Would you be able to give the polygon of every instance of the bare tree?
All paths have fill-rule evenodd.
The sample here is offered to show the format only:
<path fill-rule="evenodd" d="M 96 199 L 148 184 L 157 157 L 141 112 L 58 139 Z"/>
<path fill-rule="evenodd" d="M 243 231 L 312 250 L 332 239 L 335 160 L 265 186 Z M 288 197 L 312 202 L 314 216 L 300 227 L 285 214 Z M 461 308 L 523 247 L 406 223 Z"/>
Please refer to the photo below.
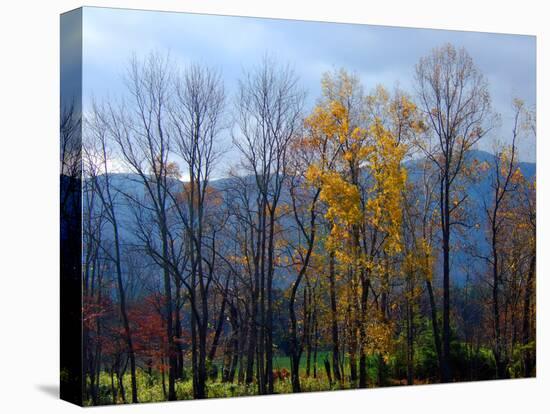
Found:
<path fill-rule="evenodd" d="M 83 279 L 82 287 L 83 293 L 83 354 L 86 362 L 83 366 L 83 376 L 85 380 L 89 376 L 90 386 L 86 388 L 86 396 L 96 405 L 99 401 L 99 377 L 101 369 L 101 359 L 102 351 L 101 341 L 96 339 L 101 337 L 102 325 L 102 318 L 94 311 L 102 308 L 103 281 L 101 244 L 103 240 L 103 229 L 106 224 L 104 208 L 97 200 L 93 185 L 89 177 L 98 175 L 99 168 L 95 159 L 88 150 L 89 146 L 84 142 L 82 148 L 83 152 L 82 165 L 82 172 L 84 179 L 82 185 L 82 235 Z"/>
<path fill-rule="evenodd" d="M 450 340 L 451 336 L 450 317 L 450 244 L 453 228 L 458 224 L 453 219 L 453 214 L 466 201 L 467 195 L 458 193 L 455 182 L 463 173 L 466 161 L 466 153 L 491 129 L 490 116 L 490 99 L 486 80 L 476 67 L 472 59 L 465 49 L 457 49 L 449 43 L 433 50 L 428 56 L 421 58 L 416 67 L 416 81 L 419 104 L 425 115 L 432 139 L 425 143 L 419 143 L 421 150 L 434 163 L 438 170 L 440 224 L 442 236 L 443 276 L 443 316 L 441 381 L 446 382 L 452 379 L 450 363 Z"/>
<path fill-rule="evenodd" d="M 169 58 L 152 53 L 147 58 L 140 60 L 135 56 L 131 59 L 125 79 L 128 95 L 128 99 L 118 106 L 111 104 L 101 116 L 109 134 L 117 146 L 117 154 L 130 170 L 135 173 L 145 189 L 146 202 L 127 194 L 128 200 L 135 205 L 138 210 L 150 213 L 154 222 L 160 244 L 160 251 L 158 255 L 151 251 L 153 259 L 159 263 L 163 271 L 164 291 L 164 314 L 168 344 L 169 377 L 168 400 L 176 400 L 175 386 L 177 355 L 174 339 L 174 332 L 172 288 L 170 261 L 170 247 L 171 237 L 168 222 L 168 211 L 171 199 L 170 190 L 173 185 L 169 162 L 170 146 L 167 122 L 172 72 Z"/>
<path fill-rule="evenodd" d="M 434 168 L 428 160 L 420 160 L 417 165 L 421 170 L 418 180 L 409 184 L 404 195 L 403 221 L 404 231 L 404 246 L 406 257 L 403 265 L 406 277 L 407 291 L 405 295 L 406 303 L 407 347 L 407 381 L 410 386 L 414 381 L 414 337 L 415 333 L 414 318 L 414 306 L 418 296 L 415 292 L 417 284 L 420 280 L 425 283 L 429 301 L 430 316 L 434 341 L 434 346 L 437 356 L 439 365 L 441 365 L 441 344 L 435 297 L 432 283 L 433 279 L 433 256 L 434 230 L 437 225 L 436 210 L 434 204 L 434 199 L 436 195 L 435 186 Z"/>
<path fill-rule="evenodd" d="M 188 286 L 191 305 L 193 381 L 195 398 L 206 398 L 207 358 L 207 337 L 209 318 L 209 311 L 208 307 L 209 291 L 213 277 L 215 250 L 211 250 L 212 260 L 208 261 L 204 253 L 205 248 L 206 210 L 208 204 L 213 202 L 213 194 L 209 183 L 214 165 L 220 154 L 217 140 L 223 124 L 223 115 L 225 98 L 223 86 L 219 73 L 199 66 L 191 66 L 174 80 L 174 98 L 170 107 L 170 123 L 174 141 L 175 151 L 185 162 L 189 181 L 183 193 L 186 205 L 186 209 L 181 215 L 186 227 L 187 237 L 191 244 L 190 253 L 190 279 Z"/>
<path fill-rule="evenodd" d="M 91 119 L 87 121 L 86 150 L 88 154 L 87 158 L 89 163 L 97 162 L 98 168 L 89 167 L 90 174 L 87 178 L 91 184 L 93 193 L 97 198 L 104 212 L 107 222 L 111 225 L 113 242 L 113 251 L 105 249 L 105 253 L 113 263 L 115 269 L 118 292 L 120 310 L 130 364 L 132 399 L 133 404 L 138 402 L 136 372 L 136 360 L 126 303 L 127 299 L 123 277 L 122 260 L 122 244 L 120 232 L 120 225 L 116 205 L 116 198 L 117 194 L 111 182 L 112 178 L 109 165 L 110 157 L 110 150 L 108 144 L 108 136 L 107 127 L 102 121 L 99 109 L 94 106 Z"/>
<path fill-rule="evenodd" d="M 253 321 L 253 329 L 260 328 L 258 334 L 258 384 L 260 393 L 273 393 L 273 351 L 272 324 L 273 304 L 272 289 L 275 266 L 274 262 L 276 225 L 278 214 L 277 210 L 285 180 L 289 143 L 301 122 L 301 110 L 303 103 L 303 93 L 299 90 L 297 76 L 289 66 L 280 66 L 272 59 L 266 56 L 258 67 L 246 74 L 239 84 L 236 114 L 238 130 L 234 137 L 234 143 L 241 152 L 243 169 L 252 174 L 256 185 L 258 210 L 256 219 L 258 224 L 254 262 L 255 285 L 259 287 L 258 310 L 259 321 Z M 254 346 L 251 341 L 249 352 L 249 363 L 254 354 Z"/>
<path fill-rule="evenodd" d="M 493 352 L 497 368 L 497 378 L 503 378 L 507 377 L 507 359 L 501 325 L 501 292 L 503 280 L 503 267 L 499 260 L 500 253 L 499 245 L 503 237 L 509 237 L 509 235 L 504 235 L 506 218 L 502 215 L 502 210 L 510 194 L 517 187 L 512 180 L 517 167 L 517 139 L 521 132 L 521 118 L 524 105 L 517 99 L 514 103 L 514 117 L 511 143 L 506 149 L 497 145 L 493 159 L 494 163 L 491 176 L 491 192 L 492 200 L 484 205 L 484 209 L 487 216 L 489 231 L 490 256 L 488 260 L 491 266 L 492 280 L 492 298 L 494 343 Z"/>

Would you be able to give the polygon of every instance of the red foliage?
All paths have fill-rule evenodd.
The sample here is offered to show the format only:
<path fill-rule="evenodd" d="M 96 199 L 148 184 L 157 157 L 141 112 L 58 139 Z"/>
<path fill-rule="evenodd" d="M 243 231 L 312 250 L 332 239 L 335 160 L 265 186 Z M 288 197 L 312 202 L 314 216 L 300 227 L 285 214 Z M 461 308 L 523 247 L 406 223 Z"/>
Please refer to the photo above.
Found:
<path fill-rule="evenodd" d="M 97 321 L 100 318 L 107 316 L 112 310 L 112 304 L 109 299 L 103 298 L 100 300 L 94 296 L 83 296 L 82 308 L 83 322 L 85 328 L 92 330 L 96 329 Z"/>
<path fill-rule="evenodd" d="M 281 370 L 277 369 L 273 370 L 273 379 L 282 381 L 287 379 L 290 378 L 290 373 L 286 368 L 282 368 Z"/>
<path fill-rule="evenodd" d="M 128 315 L 130 322 L 135 353 L 139 356 L 147 360 L 151 367 L 163 371 L 167 368 L 163 362 L 168 354 L 168 343 L 165 322 L 161 312 L 163 302 L 159 295 L 150 295 L 133 304 L 128 311 Z"/>

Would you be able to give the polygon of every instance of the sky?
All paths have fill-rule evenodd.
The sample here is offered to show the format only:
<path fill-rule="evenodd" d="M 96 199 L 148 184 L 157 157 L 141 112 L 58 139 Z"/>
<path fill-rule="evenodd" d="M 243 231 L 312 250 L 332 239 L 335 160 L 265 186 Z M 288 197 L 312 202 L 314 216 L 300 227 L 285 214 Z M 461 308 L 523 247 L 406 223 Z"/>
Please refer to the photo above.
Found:
<path fill-rule="evenodd" d="M 178 65 L 200 63 L 220 70 L 229 99 L 235 91 L 238 80 L 246 70 L 256 65 L 266 53 L 283 63 L 293 66 L 307 94 L 306 105 L 311 108 L 320 94 L 320 79 L 324 72 L 342 67 L 360 77 L 366 92 L 381 84 L 391 90 L 397 86 L 414 95 L 414 67 L 420 58 L 430 53 L 433 48 L 449 42 L 458 47 L 465 47 L 478 67 L 488 79 L 494 110 L 501 115 L 501 127 L 479 145 L 480 149 L 491 150 L 495 137 L 506 143 L 511 134 L 512 100 L 516 97 L 523 99 L 529 107 L 534 107 L 536 100 L 536 41 L 534 36 L 516 35 L 350 24 L 208 15 L 85 7 L 83 13 L 83 95 L 85 107 L 91 98 L 116 97 L 124 93 L 123 74 L 132 53 L 145 57 L 151 51 L 169 52 L 171 59 Z M 520 159 L 535 162 L 535 140 L 531 138 L 520 143 Z"/>

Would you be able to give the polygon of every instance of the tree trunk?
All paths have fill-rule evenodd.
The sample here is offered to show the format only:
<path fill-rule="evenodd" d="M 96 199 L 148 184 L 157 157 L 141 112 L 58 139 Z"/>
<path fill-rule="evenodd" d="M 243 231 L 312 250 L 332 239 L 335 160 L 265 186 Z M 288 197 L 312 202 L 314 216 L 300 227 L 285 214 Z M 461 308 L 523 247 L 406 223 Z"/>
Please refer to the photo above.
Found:
<path fill-rule="evenodd" d="M 225 317 L 225 311 L 227 299 L 226 298 L 226 293 L 228 288 L 229 280 L 229 276 L 226 281 L 225 288 L 219 313 L 217 321 L 216 328 L 214 336 L 210 350 L 208 354 L 208 360 L 212 363 L 215 357 L 219 341 L 224 323 Z"/>
<path fill-rule="evenodd" d="M 180 314 L 181 300 L 181 280 L 178 278 L 176 278 L 176 301 L 175 324 L 175 335 L 177 338 L 181 338 L 182 334 L 181 318 Z M 183 350 L 179 341 L 176 345 L 177 356 L 176 373 L 176 378 L 182 380 L 184 377 L 184 367 Z"/>
<path fill-rule="evenodd" d="M 350 318 L 349 325 L 349 355 L 350 377 L 350 381 L 353 388 L 357 387 L 357 382 L 358 378 L 357 371 L 357 337 L 356 322 L 353 318 L 352 313 L 352 308 L 350 304 L 348 308 L 348 313 Z"/>
<path fill-rule="evenodd" d="M 275 217 L 277 204 L 275 201 L 270 209 L 269 239 L 268 244 L 268 261 L 267 284 L 267 301 L 266 324 L 266 370 L 267 384 L 266 391 L 269 395 L 274 393 L 273 364 L 273 291 L 274 257 L 274 251 Z"/>
<path fill-rule="evenodd" d="M 522 343 L 524 347 L 527 347 L 530 343 L 532 339 L 531 327 L 532 323 L 531 318 L 531 301 L 534 288 L 533 283 L 535 278 L 536 260 L 536 255 L 534 252 L 530 261 L 524 296 L 523 307 L 523 326 Z M 534 362 L 533 361 L 533 351 L 530 349 L 524 349 L 524 376 L 529 377 L 533 375 Z"/>
<path fill-rule="evenodd" d="M 492 238 L 492 265 L 493 280 L 492 293 L 493 322 L 494 340 L 495 342 L 493 350 L 496 366 L 496 375 L 497 379 L 505 378 L 506 367 L 505 361 L 503 359 L 503 347 L 501 334 L 500 309 L 500 300 L 499 289 L 500 281 L 498 269 L 498 257 L 496 239 L 496 230 L 495 225 L 496 208 L 494 217 L 493 215 Z"/>
<path fill-rule="evenodd" d="M 119 294 L 120 310 L 122 317 L 129 357 L 130 361 L 131 377 L 132 399 L 132 403 L 138 403 L 137 391 L 136 370 L 135 355 L 127 312 L 126 305 L 126 297 L 122 277 L 120 245 L 117 221 L 113 215 L 113 226 L 115 245 L 115 263 L 117 275 L 117 282 Z M 124 397 L 124 392 L 121 393 Z"/>
<path fill-rule="evenodd" d="M 427 289 L 429 296 L 431 315 L 432 328 L 434 340 L 434 344 L 438 359 L 438 365 L 439 365 L 441 381 L 443 382 L 444 375 L 443 370 L 442 351 L 441 346 L 441 342 L 439 330 L 439 324 L 437 318 L 437 310 L 432 286 L 431 281 L 427 279 L 426 282 Z"/>
<path fill-rule="evenodd" d="M 330 299 L 331 321 L 332 351 L 332 362 L 335 380 L 341 383 L 343 378 L 340 371 L 340 347 L 339 343 L 338 320 L 337 312 L 336 291 L 335 259 L 334 252 L 331 252 L 329 259 L 329 279 Z"/>
<path fill-rule="evenodd" d="M 324 361 L 324 365 L 328 381 L 329 381 L 329 385 L 332 387 L 333 382 L 331 374 L 330 363 L 326 358 Z"/>
<path fill-rule="evenodd" d="M 166 329 L 168 345 L 169 374 L 168 387 L 168 400 L 172 401 L 176 400 L 175 383 L 177 358 L 177 354 L 174 341 L 173 320 L 172 292 L 171 281 L 171 276 L 167 265 L 163 265 L 163 269 L 165 305 L 165 311 Z M 161 215 L 162 219 L 161 219 L 162 255 L 166 262 L 168 262 L 168 240 L 167 231 L 165 227 L 166 223 L 163 215 Z"/>
<path fill-rule="evenodd" d="M 443 185 L 444 187 L 443 211 L 442 224 L 443 248 L 443 344 L 441 366 L 442 382 L 449 382 L 452 378 L 450 363 L 450 338 L 451 334 L 450 323 L 450 204 L 450 187 L 448 175 L 446 173 Z"/>
<path fill-rule="evenodd" d="M 367 333 L 366 329 L 367 317 L 367 313 L 368 295 L 370 283 L 368 276 L 362 272 L 361 279 L 361 300 L 360 313 L 361 311 L 360 320 L 361 320 L 359 329 L 360 337 L 360 349 L 359 372 L 359 388 L 367 388 L 367 358 L 366 351 Z"/>
<path fill-rule="evenodd" d="M 114 370 L 112 367 L 110 373 L 111 385 L 112 403 L 115 404 L 117 403 L 117 390 L 115 386 L 114 377 Z"/>
<path fill-rule="evenodd" d="M 246 384 L 250 384 L 253 382 L 254 374 L 254 363 L 256 351 L 257 332 L 255 319 L 256 317 L 256 305 L 254 298 L 251 306 L 252 310 L 249 321 L 248 338 L 247 367 L 246 365 L 246 376 L 245 380 Z"/>
<path fill-rule="evenodd" d="M 414 319 L 413 312 L 413 307 L 408 298 L 406 305 L 406 311 L 407 345 L 407 385 L 413 385 L 414 381 L 414 332 L 413 323 Z"/>

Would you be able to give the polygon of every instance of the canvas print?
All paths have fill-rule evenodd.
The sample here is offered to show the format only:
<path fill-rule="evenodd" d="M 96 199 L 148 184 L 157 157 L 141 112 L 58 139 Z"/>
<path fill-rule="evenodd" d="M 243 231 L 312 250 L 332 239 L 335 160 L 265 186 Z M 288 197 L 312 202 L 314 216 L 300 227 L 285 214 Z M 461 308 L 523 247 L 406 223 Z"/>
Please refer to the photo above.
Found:
<path fill-rule="evenodd" d="M 536 373 L 536 40 L 533 36 L 84 7 L 61 15 L 61 398 L 89 406 L 534 377 Z"/>

